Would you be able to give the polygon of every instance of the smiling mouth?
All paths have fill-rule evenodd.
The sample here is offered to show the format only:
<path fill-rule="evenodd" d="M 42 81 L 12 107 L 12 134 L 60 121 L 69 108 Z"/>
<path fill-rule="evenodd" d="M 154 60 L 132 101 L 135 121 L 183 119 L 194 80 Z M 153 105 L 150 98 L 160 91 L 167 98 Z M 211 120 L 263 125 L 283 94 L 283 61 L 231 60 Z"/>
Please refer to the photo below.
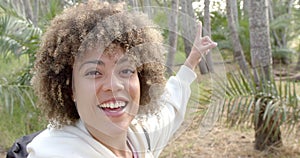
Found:
<path fill-rule="evenodd" d="M 98 109 L 99 107 L 107 116 L 116 117 L 123 115 L 125 111 L 125 107 L 127 106 L 127 102 L 123 101 L 116 101 L 114 102 L 109 102 L 98 105 Z"/>

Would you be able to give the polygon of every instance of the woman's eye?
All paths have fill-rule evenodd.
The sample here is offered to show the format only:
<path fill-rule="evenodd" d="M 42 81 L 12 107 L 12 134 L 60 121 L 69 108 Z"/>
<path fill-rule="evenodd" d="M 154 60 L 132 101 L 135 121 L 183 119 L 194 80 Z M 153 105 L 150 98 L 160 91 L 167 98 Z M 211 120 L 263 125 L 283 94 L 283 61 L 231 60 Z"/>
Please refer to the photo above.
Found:
<path fill-rule="evenodd" d="M 101 73 L 99 71 L 95 70 L 96 71 L 90 71 L 85 74 L 85 76 L 92 77 L 96 77 L 101 75 Z"/>
<path fill-rule="evenodd" d="M 136 72 L 134 71 L 136 70 L 129 69 L 125 69 L 121 71 L 120 74 L 122 77 L 129 77 Z"/>

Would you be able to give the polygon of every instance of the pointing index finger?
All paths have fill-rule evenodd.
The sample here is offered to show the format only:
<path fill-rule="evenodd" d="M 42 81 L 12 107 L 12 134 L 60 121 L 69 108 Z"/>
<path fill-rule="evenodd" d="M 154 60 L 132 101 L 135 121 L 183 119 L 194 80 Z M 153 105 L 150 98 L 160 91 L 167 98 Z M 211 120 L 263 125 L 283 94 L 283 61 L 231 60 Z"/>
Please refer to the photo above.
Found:
<path fill-rule="evenodd" d="M 201 39 L 202 35 L 202 23 L 200 20 L 197 25 L 197 29 L 196 40 L 197 40 Z"/>

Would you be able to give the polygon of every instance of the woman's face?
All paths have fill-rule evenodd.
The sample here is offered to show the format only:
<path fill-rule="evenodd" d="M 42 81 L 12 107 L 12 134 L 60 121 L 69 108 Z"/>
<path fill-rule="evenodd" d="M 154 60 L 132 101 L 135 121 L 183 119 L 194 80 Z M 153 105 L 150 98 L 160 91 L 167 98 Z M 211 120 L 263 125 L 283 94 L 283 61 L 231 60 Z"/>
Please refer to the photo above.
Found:
<path fill-rule="evenodd" d="M 129 57 L 124 54 L 124 50 L 119 45 L 115 45 L 112 49 L 108 49 L 108 51 L 113 51 L 113 53 L 102 53 L 95 49 L 86 53 L 84 57 L 75 60 L 73 68 L 73 97 L 77 105 L 77 109 L 81 119 L 85 124 L 88 127 L 103 133 L 113 135 L 126 130 L 137 113 L 138 112 L 140 96 L 140 84 L 135 64 L 131 62 Z"/>

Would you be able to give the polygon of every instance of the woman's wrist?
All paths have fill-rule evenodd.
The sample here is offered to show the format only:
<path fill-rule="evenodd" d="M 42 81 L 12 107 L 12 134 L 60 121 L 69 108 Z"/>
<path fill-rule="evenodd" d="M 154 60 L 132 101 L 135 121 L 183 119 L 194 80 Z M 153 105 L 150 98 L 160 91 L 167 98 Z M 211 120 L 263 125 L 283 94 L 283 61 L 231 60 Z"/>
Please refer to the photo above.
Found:
<path fill-rule="evenodd" d="M 186 60 L 184 64 L 186 66 L 192 70 L 194 70 L 194 66 L 191 64 Z"/>
<path fill-rule="evenodd" d="M 186 59 L 186 60 L 184 64 L 184 65 L 188 67 L 192 70 L 194 70 L 197 65 L 201 59 L 202 58 L 198 59 L 200 58 L 194 58 L 190 56 Z"/>

